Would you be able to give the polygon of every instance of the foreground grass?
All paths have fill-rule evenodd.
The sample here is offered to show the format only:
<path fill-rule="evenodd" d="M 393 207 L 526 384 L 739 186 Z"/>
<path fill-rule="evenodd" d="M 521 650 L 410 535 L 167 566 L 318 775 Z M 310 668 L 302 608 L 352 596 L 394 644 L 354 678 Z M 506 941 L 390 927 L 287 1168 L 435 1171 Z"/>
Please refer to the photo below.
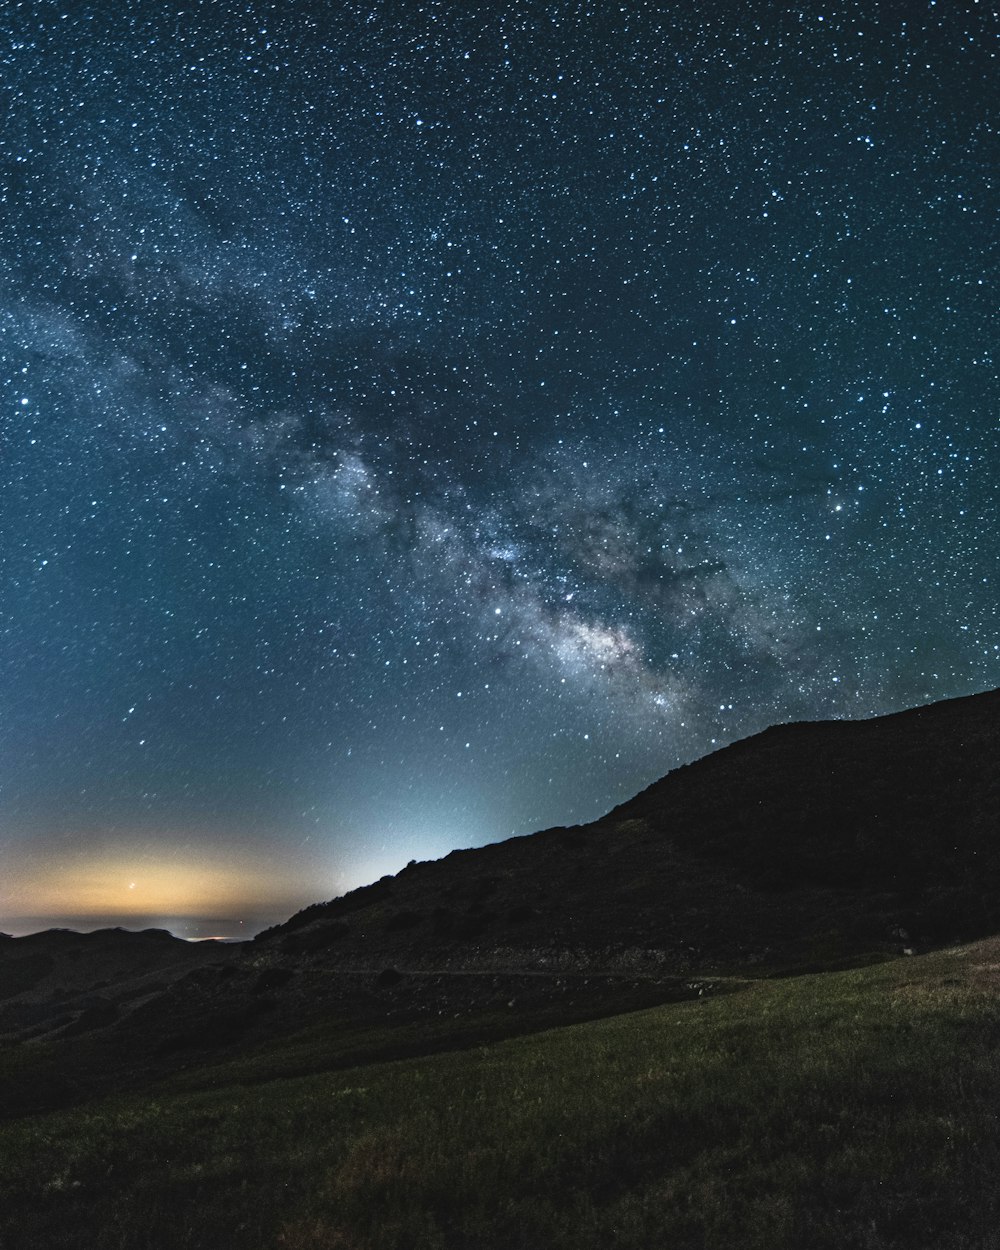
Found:
<path fill-rule="evenodd" d="M 213 1247 L 369 1250 L 652 1247 L 758 1248 L 982 1248 L 998 1246 L 1000 1148 L 1000 1008 L 990 962 L 1000 958 L 996 945 L 980 946 L 861 970 L 754 984 L 738 994 L 648 1010 L 457 1053 L 208 1091 L 124 1099 L 0 1126 L 0 1246 L 5 1250 Z"/>

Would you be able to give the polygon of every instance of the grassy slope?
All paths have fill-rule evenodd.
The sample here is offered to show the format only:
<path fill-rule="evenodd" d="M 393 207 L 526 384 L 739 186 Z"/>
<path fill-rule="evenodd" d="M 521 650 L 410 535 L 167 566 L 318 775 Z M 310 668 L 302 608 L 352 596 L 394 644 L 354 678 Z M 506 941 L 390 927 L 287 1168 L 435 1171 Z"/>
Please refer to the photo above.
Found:
<path fill-rule="evenodd" d="M 122 1099 L 0 1126 L 0 1246 L 7 1250 L 50 1248 L 290 1247 L 294 1250 L 457 1247 L 469 1248 L 752 1247 L 984 1248 L 997 1245 L 1000 1081 L 1000 942 L 853 971 L 755 983 L 732 995 L 675 1004 L 449 1054 L 241 1086 Z"/>

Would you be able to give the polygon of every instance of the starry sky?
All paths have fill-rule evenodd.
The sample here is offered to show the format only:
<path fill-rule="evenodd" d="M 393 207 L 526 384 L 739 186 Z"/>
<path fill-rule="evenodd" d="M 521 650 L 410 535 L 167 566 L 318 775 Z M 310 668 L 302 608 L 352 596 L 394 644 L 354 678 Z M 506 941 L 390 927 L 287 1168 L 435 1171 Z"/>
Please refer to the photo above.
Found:
<path fill-rule="evenodd" d="M 234 0 L 9 0 L 0 26 L 0 929 L 157 923 L 185 936 L 246 935 L 304 905 L 451 849 L 596 817 L 674 767 L 779 720 L 868 715 L 1000 685 L 997 589 L 998 506 L 996 13 L 976 0 L 830 4 L 561 2 L 247 3 Z"/>

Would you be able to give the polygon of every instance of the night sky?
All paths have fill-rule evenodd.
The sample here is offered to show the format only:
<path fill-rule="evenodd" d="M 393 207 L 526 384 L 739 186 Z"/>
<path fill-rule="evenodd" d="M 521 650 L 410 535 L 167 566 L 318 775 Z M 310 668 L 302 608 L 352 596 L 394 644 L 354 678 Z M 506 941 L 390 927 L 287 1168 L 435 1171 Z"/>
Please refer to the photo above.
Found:
<path fill-rule="evenodd" d="M 998 21 L 987 3 L 492 3 L 7 2 L 0 23 L 0 929 L 157 923 L 184 935 L 246 935 L 304 905 L 451 849 L 596 817 L 672 768 L 778 720 L 868 715 L 1000 685 L 997 586 L 1000 455 L 996 345 Z"/>

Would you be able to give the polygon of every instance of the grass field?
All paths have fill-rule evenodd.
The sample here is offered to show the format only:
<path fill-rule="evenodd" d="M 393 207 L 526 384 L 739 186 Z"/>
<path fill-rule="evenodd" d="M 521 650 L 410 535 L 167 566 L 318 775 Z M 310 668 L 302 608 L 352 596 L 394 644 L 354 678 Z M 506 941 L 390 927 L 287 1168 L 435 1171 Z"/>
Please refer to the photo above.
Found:
<path fill-rule="evenodd" d="M 378 1250 L 649 1247 L 957 1250 L 1000 1246 L 1000 943 L 989 943 L 857 970 L 748 984 L 735 993 L 628 1014 L 453 1053 L 253 1083 L 218 1070 L 218 1088 L 126 1097 L 0 1125 L 0 1246 L 3 1250 L 287 1247 L 291 1250 Z"/>

